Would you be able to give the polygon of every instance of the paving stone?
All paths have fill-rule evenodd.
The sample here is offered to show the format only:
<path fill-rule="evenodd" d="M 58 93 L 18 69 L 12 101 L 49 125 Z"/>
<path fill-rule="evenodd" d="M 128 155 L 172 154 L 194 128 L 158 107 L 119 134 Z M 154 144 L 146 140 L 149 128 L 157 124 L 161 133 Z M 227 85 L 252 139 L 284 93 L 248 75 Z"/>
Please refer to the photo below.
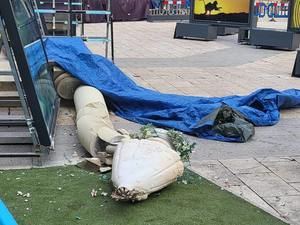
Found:
<path fill-rule="evenodd" d="M 73 106 L 69 106 L 61 105 L 59 111 L 57 122 L 58 125 L 75 125 L 76 121 L 76 112 L 74 107 Z"/>
<path fill-rule="evenodd" d="M 297 158 L 297 157 L 290 156 L 289 158 L 289 156 L 283 157 L 285 156 L 279 157 L 271 157 L 273 156 L 270 157 L 256 158 L 256 160 L 262 163 L 278 162 L 290 162 L 298 159 Z"/>
<path fill-rule="evenodd" d="M 300 183 L 289 183 L 290 185 L 300 192 Z"/>
<path fill-rule="evenodd" d="M 300 182 L 300 163 L 299 163 L 295 161 L 282 161 L 280 162 L 263 162 L 263 164 L 280 177 L 287 182 Z"/>
<path fill-rule="evenodd" d="M 271 173 L 259 173 L 255 174 L 239 174 L 237 175 L 242 181 L 259 195 L 259 196 L 264 197 L 280 196 L 293 195 L 300 195 L 300 193 L 277 176 L 275 174 Z"/>
<path fill-rule="evenodd" d="M 194 85 L 187 81 L 181 80 L 183 81 L 170 81 L 170 85 L 171 83 L 174 87 L 179 88 L 185 88 L 187 87 L 192 88 L 196 87 Z"/>
<path fill-rule="evenodd" d="M 283 110 L 281 111 L 282 115 L 281 118 L 299 118 L 300 109 L 296 109 L 294 110 Z"/>
<path fill-rule="evenodd" d="M 280 214 L 276 211 L 254 192 L 248 187 L 246 185 L 243 185 L 239 186 L 231 186 L 225 189 L 232 193 L 244 199 L 254 205 L 260 208 L 274 216 L 279 218 L 280 216 Z"/>
<path fill-rule="evenodd" d="M 216 160 L 206 160 L 204 161 L 191 161 L 191 170 L 192 170 L 201 176 L 209 180 L 222 187 L 229 187 L 235 185 L 242 185 L 242 182 L 219 162 Z"/>
<path fill-rule="evenodd" d="M 292 223 L 290 224 L 299 225 L 300 223 L 300 196 L 285 196 L 281 197 L 270 197 L 264 198 L 267 202 L 278 210 L 284 218 L 285 218 Z"/>
<path fill-rule="evenodd" d="M 252 158 L 248 159 L 234 159 L 224 160 L 220 160 L 220 162 L 224 165 L 231 171 L 235 174 L 248 173 L 266 173 L 271 171 L 268 169 L 254 159 Z"/>
<path fill-rule="evenodd" d="M 42 165 L 46 167 L 60 166 L 65 165 L 72 165 L 76 164 L 82 160 L 82 157 L 90 157 L 86 150 L 80 145 L 77 138 L 76 129 L 75 125 L 58 125 L 56 128 L 55 146 L 55 150 L 50 152 L 50 154 L 44 154 L 42 157 Z"/>
<path fill-rule="evenodd" d="M 277 125 L 270 127 L 255 127 L 256 132 L 255 136 L 251 140 L 246 143 L 239 144 L 233 143 L 228 143 L 211 141 L 192 137 L 188 138 L 197 143 L 195 151 L 192 156 L 194 160 L 227 159 L 245 159 L 254 158 L 259 159 L 272 156 L 272 157 L 276 157 L 276 161 L 280 160 L 280 158 L 285 159 L 289 156 L 299 156 L 300 152 L 300 119 L 282 119 Z M 273 134 L 278 132 L 278 136 L 274 137 Z"/>
<path fill-rule="evenodd" d="M 293 157 L 296 161 L 300 163 L 300 157 Z"/>

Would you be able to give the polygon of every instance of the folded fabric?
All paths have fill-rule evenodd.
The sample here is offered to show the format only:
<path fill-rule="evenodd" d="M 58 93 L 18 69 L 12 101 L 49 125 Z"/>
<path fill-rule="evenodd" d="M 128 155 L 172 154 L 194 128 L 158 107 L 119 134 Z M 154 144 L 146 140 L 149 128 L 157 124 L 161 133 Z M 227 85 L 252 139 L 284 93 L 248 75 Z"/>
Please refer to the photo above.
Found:
<path fill-rule="evenodd" d="M 138 85 L 124 74 L 119 68 L 103 57 L 92 53 L 80 38 L 64 37 L 45 38 L 46 51 L 50 61 L 54 61 L 60 65 L 63 69 L 87 85 L 93 86 L 102 92 L 110 109 L 114 111 L 117 115 L 129 120 L 142 124 L 146 124 L 150 123 L 158 127 L 173 128 L 189 134 L 204 138 L 222 141 L 240 142 L 240 137 L 225 136 L 213 129 L 214 121 L 209 120 L 204 123 L 199 123 L 202 119 L 225 104 L 239 113 L 249 122 L 257 126 L 267 126 L 276 124 L 279 120 L 280 116 L 280 109 L 300 107 L 300 90 L 292 89 L 280 92 L 272 89 L 261 89 L 247 96 L 209 97 L 201 97 L 185 96 L 170 94 L 165 94 L 144 88 Z"/>

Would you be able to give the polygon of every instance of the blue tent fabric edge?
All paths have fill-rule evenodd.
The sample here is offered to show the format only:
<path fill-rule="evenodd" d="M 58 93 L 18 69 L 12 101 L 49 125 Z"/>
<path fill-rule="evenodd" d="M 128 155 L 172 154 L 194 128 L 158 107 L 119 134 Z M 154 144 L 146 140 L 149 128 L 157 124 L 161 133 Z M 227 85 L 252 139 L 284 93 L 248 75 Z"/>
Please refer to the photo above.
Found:
<path fill-rule="evenodd" d="M 84 84 L 92 86 L 100 90 L 105 97 L 110 108 L 119 116 L 125 119 L 142 124 L 146 124 L 150 123 L 158 127 L 173 128 L 188 134 L 203 138 L 221 141 L 235 142 L 239 142 L 239 139 L 225 137 L 213 132 L 204 132 L 211 127 L 213 122 L 204 126 L 199 126 L 199 121 L 204 117 L 211 113 L 222 105 L 226 104 L 242 114 L 247 120 L 257 126 L 270 126 L 276 124 L 280 118 L 280 109 L 295 108 L 300 106 L 300 90 L 296 89 L 291 89 L 283 91 L 279 91 L 271 89 L 260 89 L 246 96 L 208 97 L 187 96 L 171 94 L 165 94 L 144 88 L 138 85 L 122 72 L 119 68 L 104 57 L 92 53 L 80 38 L 72 37 L 56 37 L 45 39 L 45 44 L 47 55 L 50 60 L 55 62 L 72 75 L 82 81 Z"/>

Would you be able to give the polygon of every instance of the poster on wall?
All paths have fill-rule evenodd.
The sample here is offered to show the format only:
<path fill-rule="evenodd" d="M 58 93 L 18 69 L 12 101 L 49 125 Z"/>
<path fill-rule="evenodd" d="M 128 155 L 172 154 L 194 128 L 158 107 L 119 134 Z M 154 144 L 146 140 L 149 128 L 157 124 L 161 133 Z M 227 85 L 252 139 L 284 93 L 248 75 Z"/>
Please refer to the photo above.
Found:
<path fill-rule="evenodd" d="M 295 31 L 300 32 L 300 0 L 293 0 L 292 2 L 293 4 L 291 10 L 291 12 L 289 24 L 289 29 Z"/>
<path fill-rule="evenodd" d="M 252 6 L 253 0 L 194 0 L 192 5 L 193 9 L 192 20 L 194 21 L 210 23 L 215 23 L 227 25 L 238 26 L 245 26 L 250 25 L 251 21 Z"/>

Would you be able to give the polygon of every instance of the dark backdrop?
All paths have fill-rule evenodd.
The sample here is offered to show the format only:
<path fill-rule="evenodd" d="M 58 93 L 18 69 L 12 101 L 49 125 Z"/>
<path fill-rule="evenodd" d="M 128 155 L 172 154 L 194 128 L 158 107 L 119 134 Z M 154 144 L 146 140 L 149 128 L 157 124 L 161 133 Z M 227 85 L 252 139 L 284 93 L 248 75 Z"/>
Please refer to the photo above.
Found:
<path fill-rule="evenodd" d="M 140 20 L 145 19 L 149 8 L 149 4 L 150 0 L 111 0 L 112 4 L 111 9 L 112 9 L 113 17 L 115 21 L 129 21 Z M 85 0 L 84 2 L 87 9 L 94 10 L 102 10 L 106 9 L 106 0 Z M 104 21 L 104 17 L 103 16 L 95 15 L 87 15 L 86 18 L 86 22 L 99 22 Z"/>

